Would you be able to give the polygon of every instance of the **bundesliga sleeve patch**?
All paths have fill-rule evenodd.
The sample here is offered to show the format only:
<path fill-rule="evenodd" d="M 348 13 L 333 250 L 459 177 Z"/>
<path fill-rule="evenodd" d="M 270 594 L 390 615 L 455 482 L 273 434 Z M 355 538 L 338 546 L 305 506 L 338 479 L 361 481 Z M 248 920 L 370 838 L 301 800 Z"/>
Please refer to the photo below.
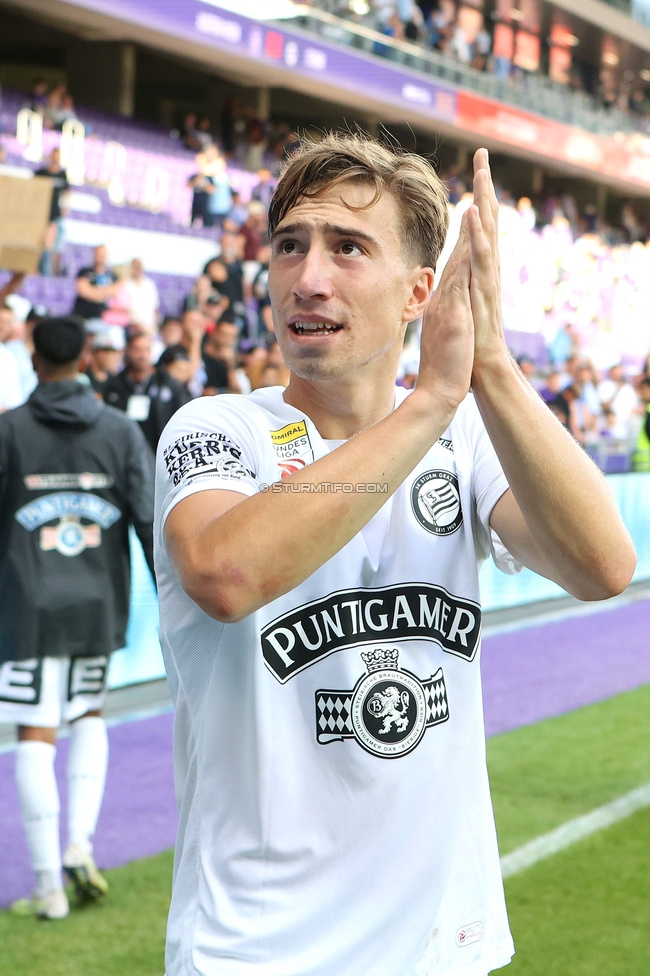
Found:
<path fill-rule="evenodd" d="M 168 476 L 175 486 L 182 484 L 189 484 L 203 477 L 215 477 L 236 480 L 255 478 L 255 474 L 241 460 L 241 449 L 220 432 L 196 432 L 179 438 L 164 450 L 163 456 Z"/>

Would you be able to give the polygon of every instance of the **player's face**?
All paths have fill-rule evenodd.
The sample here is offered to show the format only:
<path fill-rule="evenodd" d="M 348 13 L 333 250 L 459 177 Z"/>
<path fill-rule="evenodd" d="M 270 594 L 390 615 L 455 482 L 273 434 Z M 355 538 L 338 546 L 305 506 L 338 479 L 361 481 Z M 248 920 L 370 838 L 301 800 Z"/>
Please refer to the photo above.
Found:
<path fill-rule="evenodd" d="M 406 323 L 418 315 L 413 310 L 415 284 L 420 278 L 420 266 L 407 263 L 401 239 L 401 224 L 395 199 L 387 192 L 368 210 L 349 209 L 366 205 L 375 196 L 372 187 L 346 182 L 315 198 L 306 198 L 286 214 L 273 235 L 269 280 L 275 330 L 285 361 L 293 373 L 306 381 L 356 375 L 368 379 L 395 372 Z"/>

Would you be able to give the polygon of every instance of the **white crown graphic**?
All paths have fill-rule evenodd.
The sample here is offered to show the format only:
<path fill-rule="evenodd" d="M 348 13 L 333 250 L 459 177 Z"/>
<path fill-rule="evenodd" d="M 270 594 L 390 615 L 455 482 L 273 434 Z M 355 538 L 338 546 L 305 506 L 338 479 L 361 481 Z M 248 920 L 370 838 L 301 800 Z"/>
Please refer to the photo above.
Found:
<path fill-rule="evenodd" d="M 374 650 L 359 653 L 369 673 L 375 671 L 385 669 L 398 669 L 399 650 L 395 648 L 390 649 L 386 648 L 375 648 Z"/>

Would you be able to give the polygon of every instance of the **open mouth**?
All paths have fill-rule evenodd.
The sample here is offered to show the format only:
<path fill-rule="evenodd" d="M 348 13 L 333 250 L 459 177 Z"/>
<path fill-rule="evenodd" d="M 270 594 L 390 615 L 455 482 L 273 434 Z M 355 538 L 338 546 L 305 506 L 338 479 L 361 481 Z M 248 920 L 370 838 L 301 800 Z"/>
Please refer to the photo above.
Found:
<path fill-rule="evenodd" d="M 343 327 L 340 325 L 323 322 L 308 322 L 298 321 L 291 324 L 290 328 L 296 335 L 303 336 L 319 336 L 328 335 L 340 331 Z"/>

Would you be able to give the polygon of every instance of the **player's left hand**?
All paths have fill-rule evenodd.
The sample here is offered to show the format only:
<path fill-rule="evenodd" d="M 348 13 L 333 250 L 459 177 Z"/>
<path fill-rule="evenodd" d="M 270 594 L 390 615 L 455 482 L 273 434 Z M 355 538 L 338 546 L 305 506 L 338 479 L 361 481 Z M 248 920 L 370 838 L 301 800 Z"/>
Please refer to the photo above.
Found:
<path fill-rule="evenodd" d="M 475 330 L 475 347 L 474 370 L 488 363 L 495 357 L 501 357 L 507 350 L 502 324 L 499 250 L 498 245 L 498 203 L 491 176 L 487 149 L 478 149 L 474 156 L 474 203 L 468 210 L 468 229 L 471 251 L 471 270 L 470 297 Z"/>

